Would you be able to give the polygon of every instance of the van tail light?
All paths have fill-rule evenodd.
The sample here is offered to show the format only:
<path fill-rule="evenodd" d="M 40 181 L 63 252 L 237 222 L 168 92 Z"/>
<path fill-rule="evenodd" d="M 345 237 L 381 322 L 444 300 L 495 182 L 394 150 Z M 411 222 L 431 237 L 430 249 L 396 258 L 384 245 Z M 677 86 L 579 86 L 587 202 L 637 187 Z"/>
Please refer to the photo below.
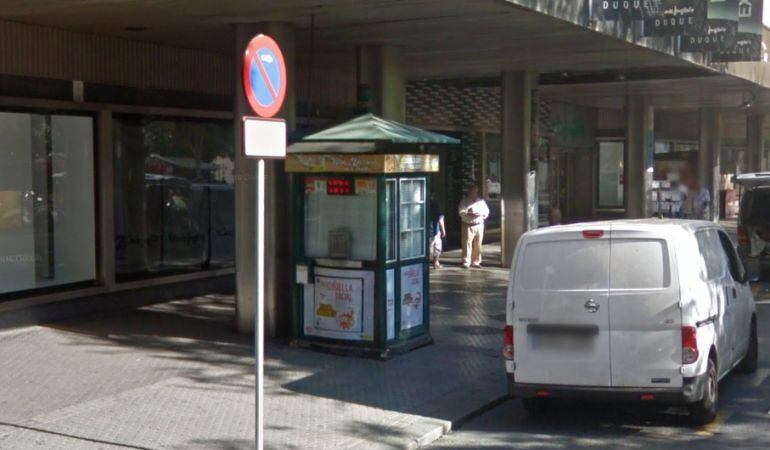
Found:
<path fill-rule="evenodd" d="M 605 231 L 601 230 L 584 230 L 582 233 L 584 238 L 587 239 L 597 239 L 603 237 Z"/>
<path fill-rule="evenodd" d="M 509 325 L 504 327 L 503 334 L 504 342 L 503 351 L 503 355 L 506 360 L 513 360 L 514 354 L 514 348 L 513 327 Z"/>
<path fill-rule="evenodd" d="M 690 326 L 682 327 L 682 364 L 690 364 L 694 363 L 698 360 L 699 354 L 697 343 L 697 328 Z"/>
<path fill-rule="evenodd" d="M 747 229 L 743 226 L 738 226 L 737 229 L 737 236 L 738 244 L 741 246 L 750 246 L 750 238 Z"/>

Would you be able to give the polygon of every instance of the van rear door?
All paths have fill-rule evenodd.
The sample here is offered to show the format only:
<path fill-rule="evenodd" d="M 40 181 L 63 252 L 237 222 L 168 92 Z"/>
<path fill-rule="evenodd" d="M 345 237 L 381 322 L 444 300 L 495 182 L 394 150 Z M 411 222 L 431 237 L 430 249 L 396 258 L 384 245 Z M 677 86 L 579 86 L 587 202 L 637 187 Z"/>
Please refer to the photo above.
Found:
<path fill-rule="evenodd" d="M 517 254 L 516 271 L 513 294 L 514 361 L 516 382 L 527 383 L 610 387 L 609 310 L 608 306 L 610 234 L 609 227 L 597 227 L 585 230 L 579 228 L 527 236 Z"/>
<path fill-rule="evenodd" d="M 612 230 L 610 257 L 610 334 L 612 387 L 680 387 L 682 383 L 681 315 L 679 286 L 674 254 L 665 238 L 658 233 L 629 228 L 625 230 L 615 225 Z"/>

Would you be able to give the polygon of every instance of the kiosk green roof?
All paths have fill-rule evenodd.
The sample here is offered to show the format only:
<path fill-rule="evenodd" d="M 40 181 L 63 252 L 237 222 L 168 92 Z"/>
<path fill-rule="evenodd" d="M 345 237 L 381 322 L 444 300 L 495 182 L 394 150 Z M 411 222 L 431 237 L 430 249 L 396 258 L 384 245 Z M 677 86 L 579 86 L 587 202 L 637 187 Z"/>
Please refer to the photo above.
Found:
<path fill-rule="evenodd" d="M 444 135 L 379 117 L 369 113 L 322 131 L 306 136 L 300 141 L 288 147 L 288 153 L 322 153 L 326 152 L 345 153 L 363 153 L 375 151 L 378 144 L 405 145 L 455 145 L 460 144 L 460 140 Z"/>

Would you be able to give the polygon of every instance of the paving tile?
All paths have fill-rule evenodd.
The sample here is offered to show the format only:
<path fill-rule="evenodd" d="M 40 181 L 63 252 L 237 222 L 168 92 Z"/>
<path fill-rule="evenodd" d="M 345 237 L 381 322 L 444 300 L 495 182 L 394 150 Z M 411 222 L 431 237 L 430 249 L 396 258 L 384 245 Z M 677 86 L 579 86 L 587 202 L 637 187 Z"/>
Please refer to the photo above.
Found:
<path fill-rule="evenodd" d="M 252 338 L 240 336 L 233 330 L 233 297 L 214 294 L 118 313 L 97 315 L 60 323 L 0 333 L 0 449 L 245 449 L 253 446 L 254 408 Z M 453 265 L 458 255 L 447 256 L 449 266 L 431 275 L 431 326 L 435 344 L 383 362 L 328 354 L 272 343 L 267 345 L 265 396 L 265 446 L 270 449 L 410 448 L 448 430 L 452 422 L 504 395 L 505 383 L 500 346 L 507 272 L 502 269 L 465 270 Z"/>

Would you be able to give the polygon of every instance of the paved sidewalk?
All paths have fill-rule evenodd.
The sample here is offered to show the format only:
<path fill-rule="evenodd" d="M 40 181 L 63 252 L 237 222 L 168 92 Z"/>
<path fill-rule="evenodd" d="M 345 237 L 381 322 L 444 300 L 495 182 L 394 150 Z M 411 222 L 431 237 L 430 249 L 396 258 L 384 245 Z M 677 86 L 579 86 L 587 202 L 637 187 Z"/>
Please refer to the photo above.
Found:
<path fill-rule="evenodd" d="M 252 447 L 254 418 L 252 341 L 232 332 L 233 299 L 229 296 L 211 295 L 112 314 L 87 317 L 79 320 L 0 333 L 0 449 L 246 449 Z M 431 276 L 431 322 L 435 344 L 383 362 L 331 355 L 277 344 L 268 345 L 266 365 L 266 447 L 272 449 L 398 449 L 429 442 L 469 414 L 505 397 L 504 371 L 500 350 L 507 272 L 498 268 L 468 271 L 450 265 Z"/>

